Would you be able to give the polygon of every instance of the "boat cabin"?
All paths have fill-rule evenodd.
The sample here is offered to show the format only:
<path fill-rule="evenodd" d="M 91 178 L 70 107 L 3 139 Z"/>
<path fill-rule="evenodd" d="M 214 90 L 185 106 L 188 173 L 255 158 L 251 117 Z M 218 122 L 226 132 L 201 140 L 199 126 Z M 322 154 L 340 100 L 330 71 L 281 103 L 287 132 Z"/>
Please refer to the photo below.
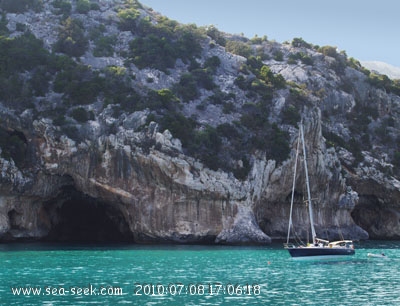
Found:
<path fill-rule="evenodd" d="M 337 248 L 339 247 L 344 248 L 349 248 L 354 249 L 353 241 L 349 240 L 340 240 L 342 241 L 337 241 L 331 242 L 327 245 L 331 248 Z"/>

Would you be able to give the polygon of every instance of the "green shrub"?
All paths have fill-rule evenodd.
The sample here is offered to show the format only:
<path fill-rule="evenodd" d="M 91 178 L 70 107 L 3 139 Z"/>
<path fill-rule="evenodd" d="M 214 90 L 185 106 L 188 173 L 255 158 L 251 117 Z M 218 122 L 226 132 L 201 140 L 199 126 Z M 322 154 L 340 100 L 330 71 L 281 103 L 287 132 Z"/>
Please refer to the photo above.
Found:
<path fill-rule="evenodd" d="M 260 56 L 249 56 L 246 62 L 246 63 L 257 76 L 258 72 L 264 65 Z"/>
<path fill-rule="evenodd" d="M 173 136 L 179 138 L 182 142 L 183 147 L 186 153 L 198 159 L 211 169 L 216 170 L 220 168 L 230 171 L 231 169 L 222 157 L 224 153 L 222 150 L 222 139 L 221 141 L 220 131 L 230 129 L 227 127 L 221 127 L 220 129 L 216 129 L 210 126 L 206 126 L 202 129 L 196 130 L 197 124 L 195 120 L 191 118 L 187 118 L 179 113 L 173 111 L 165 114 L 160 120 L 161 129 L 166 129 L 170 130 Z M 155 120 L 154 116 L 151 120 Z"/>
<path fill-rule="evenodd" d="M 234 84 L 237 85 L 240 89 L 244 90 L 247 90 L 249 88 L 249 84 L 245 77 L 243 75 L 240 75 L 235 79 Z"/>
<path fill-rule="evenodd" d="M 293 47 L 303 47 L 308 49 L 312 49 L 312 44 L 308 43 L 302 38 L 294 38 L 291 43 Z"/>
<path fill-rule="evenodd" d="M 390 92 L 392 92 L 396 95 L 400 96 L 400 79 L 396 79 L 394 80 L 393 80 L 391 85 L 390 88 Z"/>
<path fill-rule="evenodd" d="M 253 53 L 251 47 L 247 44 L 243 42 L 239 41 L 236 41 L 230 40 L 226 42 L 226 51 L 234 54 L 242 56 L 246 58 L 249 58 L 252 54 Z"/>
<path fill-rule="evenodd" d="M 119 104 L 125 110 L 130 111 L 141 110 L 145 108 L 144 102 L 143 98 L 132 89 L 131 84 L 131 80 L 129 76 L 126 72 L 126 68 L 122 67 L 114 66 L 109 66 L 104 71 L 105 76 L 101 83 L 100 87 L 104 95 L 105 100 L 107 104 Z"/>
<path fill-rule="evenodd" d="M 332 132 L 327 131 L 323 131 L 323 136 L 325 137 L 327 146 L 333 147 L 337 147 L 338 146 L 344 148 L 352 153 L 354 158 L 355 158 L 354 165 L 355 165 L 362 161 L 363 159 L 361 147 L 359 142 L 353 137 L 348 141 L 347 141 L 340 136 Z"/>
<path fill-rule="evenodd" d="M 268 159 L 273 159 L 279 163 L 285 161 L 289 156 L 290 151 L 289 140 L 289 134 L 279 129 L 278 125 L 273 124 L 268 133 L 266 139 L 264 150 L 266 151 L 266 155 Z"/>
<path fill-rule="evenodd" d="M 234 104 L 230 102 L 228 102 L 223 104 L 223 113 L 226 114 L 232 113 L 236 108 Z"/>
<path fill-rule="evenodd" d="M 258 37 L 256 34 L 254 37 L 250 39 L 250 43 L 253 44 L 262 44 L 263 42 L 267 42 L 268 40 L 266 35 L 262 36 L 264 37 Z"/>
<path fill-rule="evenodd" d="M 201 87 L 207 90 L 211 90 L 216 87 L 215 82 L 214 84 L 213 78 L 211 74 L 211 71 L 206 69 L 196 69 L 192 71 L 193 78 L 194 78 L 196 82 L 198 87 Z"/>
<path fill-rule="evenodd" d="M 97 96 L 101 90 L 101 86 L 94 80 L 88 80 L 81 82 L 73 82 L 69 87 L 69 94 L 70 102 L 74 105 L 79 105 L 90 104 L 94 102 Z"/>
<path fill-rule="evenodd" d="M 167 129 L 171 132 L 173 136 L 181 140 L 183 146 L 188 148 L 193 140 L 194 130 L 196 126 L 195 120 L 188 118 L 181 114 L 176 112 L 169 112 L 164 116 L 160 120 L 161 129 L 163 130 Z"/>
<path fill-rule="evenodd" d="M 300 60 L 303 64 L 308 65 L 313 65 L 313 59 L 305 53 L 301 52 L 297 52 L 299 53 L 289 55 L 289 59 L 290 63 L 294 64 L 298 60 Z"/>
<path fill-rule="evenodd" d="M 379 117 L 378 107 L 375 105 L 362 105 L 360 101 L 356 101 L 356 105 L 352 111 L 346 114 L 346 118 L 350 121 L 349 127 L 352 133 L 359 134 L 368 133 L 368 127 L 371 122 L 371 118 L 375 120 Z"/>
<path fill-rule="evenodd" d="M 266 83 L 272 85 L 276 88 L 278 89 L 283 88 L 286 86 L 286 81 L 281 74 L 274 75 L 272 71 L 271 71 L 269 67 L 264 65 L 264 66 L 261 67 L 259 74 L 260 79 L 264 81 Z"/>
<path fill-rule="evenodd" d="M 81 65 L 76 65 L 74 68 L 66 69 L 57 74 L 54 83 L 53 88 L 55 92 L 64 93 L 65 97 L 69 99 L 71 104 L 75 105 L 84 104 L 88 104 L 93 103 L 95 99 L 101 90 L 104 86 L 104 80 L 100 78 L 93 74 L 89 67 Z"/>
<path fill-rule="evenodd" d="M 261 106 L 263 105 L 252 103 L 246 103 L 242 108 L 242 115 L 240 121 L 241 125 L 254 132 L 257 132 L 263 130 L 266 125 L 268 125 L 268 110 L 265 108 Z"/>
<path fill-rule="evenodd" d="M 72 59 L 70 57 L 63 54 L 53 56 L 51 61 L 50 62 L 49 69 L 52 73 L 56 73 L 63 70 L 70 70 L 75 69 L 75 68 L 78 64 Z"/>
<path fill-rule="evenodd" d="M 15 74 L 8 77 L 0 77 L 0 99 L 5 105 L 13 107 L 15 109 L 26 109 L 29 102 L 30 102 L 33 95 L 32 91 L 29 85 L 24 78 Z"/>
<path fill-rule="evenodd" d="M 218 155 L 221 147 L 221 140 L 215 128 L 210 126 L 206 126 L 203 130 L 199 131 L 195 131 L 191 142 L 188 149 L 191 154 L 206 164 L 209 168 L 213 170 L 217 170 L 221 167 L 222 163 L 220 160 Z"/>
<path fill-rule="evenodd" d="M 377 87 L 378 88 L 386 90 L 387 92 L 391 92 L 399 96 L 400 92 L 400 80 L 394 80 L 390 79 L 387 75 L 381 74 L 377 74 L 373 72 L 370 72 L 364 68 L 363 73 L 364 71 L 367 76 L 367 82 L 373 86 Z M 365 70 L 369 72 L 367 73 L 365 71 Z"/>
<path fill-rule="evenodd" d="M 184 62 L 195 57 L 199 57 L 201 54 L 202 48 L 199 42 L 202 37 L 197 28 L 188 25 L 183 27 L 179 29 L 178 36 L 177 46 L 178 54 L 178 58 L 181 58 Z"/>
<path fill-rule="evenodd" d="M 154 91 L 150 91 L 147 97 L 147 99 L 146 106 L 153 110 L 155 110 L 161 112 L 164 110 L 172 111 L 176 111 L 178 108 L 179 104 L 179 100 L 173 93 L 170 89 L 160 89 L 162 90 Z"/>
<path fill-rule="evenodd" d="M 129 7 L 132 7 L 136 9 L 141 9 L 139 8 L 143 9 L 143 7 L 141 3 L 137 0 L 124 0 L 124 4 Z"/>
<path fill-rule="evenodd" d="M 66 16 L 70 15 L 72 8 L 71 2 L 66 0 L 54 0 L 52 3 L 53 7 L 57 9 L 55 13 L 58 15 L 62 15 Z"/>
<path fill-rule="evenodd" d="M 53 124 L 54 124 L 58 126 L 62 126 L 62 125 L 66 124 L 66 119 L 64 113 L 63 115 L 64 109 L 63 112 L 57 112 L 57 116 L 53 119 Z"/>
<path fill-rule="evenodd" d="M 273 79 L 272 82 L 275 88 L 278 89 L 282 89 L 286 87 L 286 81 L 282 75 L 280 74 L 276 74 Z"/>
<path fill-rule="evenodd" d="M 170 41 L 156 36 L 152 34 L 146 37 L 140 37 L 134 40 L 130 44 L 131 58 L 133 63 L 141 69 L 146 67 L 160 69 L 158 70 L 166 71 L 166 69 L 174 67 L 177 57 L 176 50 Z"/>
<path fill-rule="evenodd" d="M 359 61 L 352 57 L 350 57 L 347 62 L 348 62 L 349 67 L 353 68 L 357 70 L 362 71 L 363 69 L 363 67 Z"/>
<path fill-rule="evenodd" d="M 337 52 L 337 47 L 331 46 L 323 46 L 318 49 L 318 51 L 326 56 L 333 57 L 333 58 L 337 58 L 339 54 Z"/>
<path fill-rule="evenodd" d="M 77 122 L 82 123 L 83 123 L 89 120 L 89 115 L 87 112 L 83 107 L 79 107 L 72 110 L 71 115 Z"/>
<path fill-rule="evenodd" d="M 90 10 L 92 10 L 96 11 L 100 10 L 100 7 L 98 3 L 92 3 L 94 2 L 90 3 Z"/>
<path fill-rule="evenodd" d="M 114 47 L 117 40 L 116 36 L 104 36 L 95 40 L 95 47 L 93 51 L 93 55 L 97 57 L 108 57 L 113 55 L 114 51 Z"/>
<path fill-rule="evenodd" d="M 159 17 L 155 26 L 146 18 L 141 19 L 138 25 L 137 31 L 141 33 L 140 37 L 134 40 L 130 44 L 130 55 L 131 61 L 141 69 L 148 67 L 158 69 L 167 72 L 167 68 L 173 68 L 177 59 L 180 58 L 183 62 L 187 62 L 195 57 L 200 56 L 202 49 L 199 42 L 203 37 L 200 31 L 196 27 L 191 25 L 181 26 L 176 22 L 164 17 Z"/>
<path fill-rule="evenodd" d="M 16 26 L 16 31 L 21 32 L 25 32 L 27 30 L 27 26 L 25 24 L 17 23 Z"/>
<path fill-rule="evenodd" d="M 106 31 L 106 28 L 104 24 L 99 24 L 101 25 L 94 26 L 89 29 L 89 33 L 88 36 L 90 40 L 95 41 L 103 37 L 103 35 Z"/>
<path fill-rule="evenodd" d="M 77 57 L 82 56 L 85 52 L 87 48 L 88 44 L 88 40 L 85 36 L 83 23 L 77 19 L 67 18 L 63 23 L 63 27 L 59 30 L 58 40 L 54 47 L 54 51 L 64 53 L 70 56 Z"/>
<path fill-rule="evenodd" d="M 235 94 L 233 93 L 228 93 L 222 92 L 222 91 L 217 89 L 217 90 L 214 91 L 214 95 L 210 96 L 208 99 L 209 102 L 216 105 L 222 105 L 227 104 L 228 101 L 233 99 L 235 98 Z"/>
<path fill-rule="evenodd" d="M 14 38 L 0 37 L 0 75 L 10 75 L 11 73 L 18 72 L 28 71 L 40 65 L 46 65 L 49 61 L 50 56 L 47 50 L 43 46 L 43 42 L 30 33 L 26 33 L 22 35 Z"/>
<path fill-rule="evenodd" d="M 274 77 L 273 73 L 268 66 L 263 65 L 261 68 L 259 73 L 259 77 L 267 83 L 273 83 L 273 79 Z"/>
<path fill-rule="evenodd" d="M 45 96 L 49 89 L 49 82 L 51 79 L 50 75 L 47 70 L 47 67 L 43 66 L 36 69 L 35 70 L 30 80 L 30 83 L 33 90 L 35 96 Z"/>
<path fill-rule="evenodd" d="M 77 0 L 76 7 L 77 12 L 81 14 L 86 14 L 90 11 L 91 7 L 91 4 L 89 0 Z"/>
<path fill-rule="evenodd" d="M 231 124 L 227 123 L 223 123 L 218 126 L 217 129 L 218 134 L 228 139 L 238 138 L 239 137 L 239 133 L 237 129 Z"/>
<path fill-rule="evenodd" d="M 301 117 L 298 111 L 294 105 L 289 105 L 289 106 L 283 109 L 282 112 L 282 119 L 283 123 L 289 124 L 295 126 L 297 126 L 298 122 L 300 122 Z"/>
<path fill-rule="evenodd" d="M 130 31 L 134 32 L 137 28 L 138 21 L 140 16 L 140 12 L 136 9 L 131 7 L 131 8 L 122 9 L 118 12 L 117 16 L 118 16 L 120 20 L 119 25 L 119 29 L 122 31 Z"/>
<path fill-rule="evenodd" d="M 269 112 L 268 106 L 260 102 L 258 103 L 247 103 L 242 108 L 242 115 L 240 121 L 240 127 L 247 129 L 247 132 L 243 132 L 239 145 L 243 147 L 243 143 L 248 143 L 245 144 L 247 152 L 250 152 L 254 150 L 260 150 L 266 152 L 267 159 L 275 159 L 278 163 L 288 158 L 288 155 L 290 151 L 289 144 L 289 137 L 287 133 L 280 130 L 276 124 L 271 125 L 268 120 Z"/>
<path fill-rule="evenodd" d="M 179 101 L 170 89 L 162 89 L 157 91 L 157 95 L 164 105 L 168 105 L 171 103 L 178 103 Z"/>
<path fill-rule="evenodd" d="M 175 84 L 174 86 L 174 90 L 179 97 L 181 97 L 184 102 L 187 102 L 196 99 L 199 95 L 198 87 L 197 82 L 193 75 L 189 73 L 186 73 L 181 76 L 179 83 Z"/>
<path fill-rule="evenodd" d="M 339 146 L 345 148 L 347 147 L 346 141 L 343 138 L 332 132 L 323 130 L 323 135 L 326 140 L 326 144 L 330 147 L 335 147 Z"/>
<path fill-rule="evenodd" d="M 284 60 L 283 52 L 279 50 L 274 53 L 274 58 L 276 61 L 280 61 L 280 62 Z"/>
<path fill-rule="evenodd" d="M 256 93 L 260 95 L 265 101 L 271 101 L 272 97 L 273 97 L 273 88 L 271 84 L 267 84 L 262 80 L 258 79 L 254 79 L 251 83 L 251 90 Z"/>
<path fill-rule="evenodd" d="M 387 76 L 387 75 L 378 74 L 374 73 L 370 73 L 368 79 L 367 79 L 370 84 L 376 87 L 383 89 L 389 89 L 392 83 L 392 82 Z"/>
<path fill-rule="evenodd" d="M 208 26 L 206 30 L 206 34 L 210 37 L 218 44 L 222 46 L 225 46 L 226 44 L 226 38 L 225 38 L 223 33 L 219 31 L 216 27 L 212 26 Z"/>
<path fill-rule="evenodd" d="M 138 23 L 137 22 L 136 33 L 140 36 L 145 37 L 149 35 L 154 35 L 158 37 L 163 37 L 167 39 L 171 39 L 174 38 L 175 26 L 176 25 L 167 25 L 164 21 L 165 18 L 160 18 L 158 19 L 158 23 L 155 25 L 153 24 L 152 19 L 148 16 L 145 17 L 140 19 Z"/>
<path fill-rule="evenodd" d="M 302 88 L 296 87 L 290 87 L 289 91 L 290 93 L 290 98 L 293 102 L 297 104 L 302 105 L 307 102 L 307 95 L 306 91 Z"/>
<path fill-rule="evenodd" d="M 221 61 L 218 56 L 213 56 L 208 58 L 207 58 L 204 64 L 204 68 L 207 69 L 208 69 L 213 73 L 215 73 L 218 67 L 220 66 L 221 62 Z"/>

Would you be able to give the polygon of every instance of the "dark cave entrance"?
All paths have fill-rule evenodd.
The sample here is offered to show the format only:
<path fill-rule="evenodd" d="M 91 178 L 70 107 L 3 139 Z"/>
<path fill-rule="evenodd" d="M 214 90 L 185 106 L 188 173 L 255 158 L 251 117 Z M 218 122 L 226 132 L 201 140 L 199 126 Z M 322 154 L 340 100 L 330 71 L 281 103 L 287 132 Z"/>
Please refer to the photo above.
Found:
<path fill-rule="evenodd" d="M 389 205 L 385 203 L 375 195 L 359 194 L 359 201 L 358 203 L 351 213 L 351 215 L 355 223 L 369 233 L 369 238 L 378 240 L 383 239 L 385 240 L 390 239 L 399 239 L 399 235 L 393 229 L 398 227 L 400 220 L 396 211 L 392 209 Z"/>
<path fill-rule="evenodd" d="M 67 188 L 57 200 L 48 202 L 46 206 L 49 214 L 52 225 L 47 237 L 45 237 L 44 241 L 61 242 L 77 242 L 94 243 L 129 242 L 133 242 L 133 236 L 130 232 L 129 227 L 120 210 L 112 204 L 99 201 L 80 192 L 73 188 Z"/>

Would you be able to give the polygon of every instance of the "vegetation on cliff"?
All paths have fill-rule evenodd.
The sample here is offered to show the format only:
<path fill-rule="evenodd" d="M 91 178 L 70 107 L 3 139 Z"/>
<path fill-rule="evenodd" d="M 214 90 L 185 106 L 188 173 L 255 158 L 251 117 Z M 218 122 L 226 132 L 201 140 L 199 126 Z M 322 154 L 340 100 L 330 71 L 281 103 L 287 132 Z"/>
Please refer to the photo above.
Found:
<path fill-rule="evenodd" d="M 315 100 L 320 100 L 325 121 L 341 119 L 352 133 L 342 134 L 325 125 L 324 134 L 330 146 L 343 147 L 355 156 L 355 165 L 363 161 L 362 150 L 372 150 L 372 143 L 387 147 L 389 161 L 393 164 L 392 173 L 399 173 L 399 151 L 396 121 L 392 113 L 358 91 L 357 81 L 351 80 L 346 70 L 350 68 L 365 75 L 365 83 L 388 94 L 399 95 L 400 82 L 367 70 L 356 60 L 330 46 L 316 46 L 306 42 L 301 38 L 294 38 L 290 44 L 281 45 L 268 41 L 267 37 L 249 39 L 220 32 L 214 27 L 198 27 L 192 24 L 184 25 L 146 9 L 138 2 L 133 0 L 117 1 L 115 5 L 116 16 L 100 23 L 88 21 L 86 16 L 102 10 L 97 2 L 85 0 L 71 1 L 60 0 L 48 1 L 13 1 L 3 0 L 0 4 L 1 13 L 0 62 L 0 100 L 3 105 L 21 112 L 29 108 L 35 118 L 48 117 L 71 138 L 80 139 L 79 126 L 93 120 L 107 107 L 113 106 L 115 116 L 147 109 L 152 113 L 147 120 L 158 122 L 161 130 L 167 129 L 182 142 L 185 153 L 199 159 L 212 169 L 233 172 L 237 178 L 244 179 L 250 169 L 252 155 L 257 151 L 266 153 L 266 158 L 281 162 L 289 157 L 289 126 L 296 126 L 304 106 L 315 106 Z M 328 105 L 328 87 L 318 87 L 312 78 L 305 82 L 293 82 L 270 67 L 269 63 L 307 67 L 312 75 L 314 67 L 321 66 L 319 54 L 331 59 L 324 62 L 326 72 L 333 71 L 340 90 L 354 96 L 355 103 L 351 108 L 341 111 Z M 56 40 L 53 44 L 44 43 L 43 37 L 36 37 L 28 23 L 13 21 L 10 14 L 36 14 L 50 9 L 57 16 L 52 27 L 57 31 Z M 216 81 L 220 75 L 226 73 L 226 58 L 217 55 L 222 48 L 243 59 L 233 84 L 228 88 Z M 88 54 L 96 58 L 117 57 L 123 59 L 123 65 L 108 65 L 96 69 L 84 62 Z M 164 85 L 149 75 L 143 84 L 137 80 L 138 71 L 157 71 L 156 75 L 174 79 Z M 215 108 L 221 109 L 224 120 L 209 122 L 199 119 L 199 114 Z M 286 100 L 277 112 L 276 103 L 281 96 Z M 121 32 L 129 32 L 129 40 L 121 41 Z"/>
<path fill-rule="evenodd" d="M 70 136 L 74 138 L 68 118 L 75 119 L 79 124 L 95 119 L 93 112 L 89 113 L 84 106 L 103 100 L 103 107 L 114 105 L 120 108 L 122 112 L 132 112 L 148 108 L 152 111 L 151 119 L 160 123 L 162 129 L 169 129 L 175 137 L 180 138 L 187 153 L 201 160 L 211 168 L 232 171 L 241 179 L 248 174 L 251 153 L 255 150 L 267 152 L 269 158 L 283 161 L 288 155 L 288 136 L 277 125 L 267 122 L 274 90 L 285 88 L 285 80 L 279 75 L 274 75 L 260 59 L 254 57 L 249 45 L 227 40 L 233 52 L 241 53 L 243 48 L 248 50 L 247 72 L 237 78 L 242 80 L 241 88 L 246 91 L 251 101 L 241 107 L 242 118 L 232 124 L 226 123 L 214 126 L 199 123 L 194 116 L 187 118 L 182 111 L 182 105 L 197 99 L 204 99 L 201 95 L 202 90 L 208 91 L 208 98 L 201 103 L 203 108 L 208 104 L 222 105 L 225 112 L 239 111 L 235 105 L 235 94 L 223 92 L 213 81 L 221 61 L 218 56 L 205 57 L 202 62 L 202 44 L 206 43 L 208 30 L 191 25 L 183 25 L 162 16 L 141 16 L 139 3 L 127 1 L 118 10 L 118 30 L 132 32 L 134 38 L 129 43 L 129 48 L 119 54 L 125 57 L 125 67 L 110 66 L 96 71 L 76 59 L 88 52 L 89 43 L 94 44 L 93 55 L 97 56 L 112 55 L 116 37 L 107 34 L 104 26 L 86 27 L 77 14 L 86 14 L 97 6 L 90 6 L 88 1 L 77 1 L 73 7 L 69 1 L 51 1 L 51 7 L 61 16 L 57 42 L 47 50 L 42 41 L 34 36 L 27 26 L 17 25 L 18 36 L 10 38 L 10 34 L 1 36 L 1 67 L 0 76 L 3 85 L 0 91 L 0 98 L 3 104 L 21 111 L 28 108 L 33 110 L 36 118 L 45 116 L 51 118 Z M 172 87 L 156 91 L 149 89 L 137 93 L 133 83 L 135 76 L 126 72 L 132 63 L 140 69 L 151 68 L 159 70 L 168 75 L 180 59 L 188 67 Z M 2 2 L 2 12 L 21 12 L 40 9 L 40 2 L 14 6 L 7 2 Z M 50 92 L 61 94 L 61 103 L 48 101 Z M 241 160 L 245 169 L 235 167 L 235 160 Z M 42 111 L 40 104 L 53 104 Z M 214 30 L 214 36 L 223 34 Z M 2 22 L 8 18 L 3 14 Z"/>

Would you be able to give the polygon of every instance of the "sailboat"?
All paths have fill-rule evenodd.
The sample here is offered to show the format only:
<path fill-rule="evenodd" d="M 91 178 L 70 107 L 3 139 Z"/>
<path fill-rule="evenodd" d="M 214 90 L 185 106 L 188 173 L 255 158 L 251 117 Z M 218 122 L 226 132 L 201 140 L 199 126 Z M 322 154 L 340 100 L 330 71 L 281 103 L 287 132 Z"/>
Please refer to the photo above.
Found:
<path fill-rule="evenodd" d="M 300 125 L 298 141 L 297 145 L 292 192 L 289 222 L 287 240 L 284 246 L 292 257 L 296 259 L 319 259 L 338 258 L 343 256 L 354 255 L 355 253 L 353 241 L 349 240 L 343 240 L 330 242 L 328 240 L 317 238 L 314 225 L 313 210 L 311 199 L 307 165 L 306 150 L 305 146 L 303 126 L 301 121 Z M 296 179 L 297 163 L 299 153 L 300 141 L 302 142 L 303 156 L 306 180 L 307 194 L 308 199 L 307 200 L 308 208 L 312 239 L 312 242 L 307 244 L 297 245 L 289 243 L 291 230 L 293 226 L 292 221 L 292 217 L 295 188 Z"/>

